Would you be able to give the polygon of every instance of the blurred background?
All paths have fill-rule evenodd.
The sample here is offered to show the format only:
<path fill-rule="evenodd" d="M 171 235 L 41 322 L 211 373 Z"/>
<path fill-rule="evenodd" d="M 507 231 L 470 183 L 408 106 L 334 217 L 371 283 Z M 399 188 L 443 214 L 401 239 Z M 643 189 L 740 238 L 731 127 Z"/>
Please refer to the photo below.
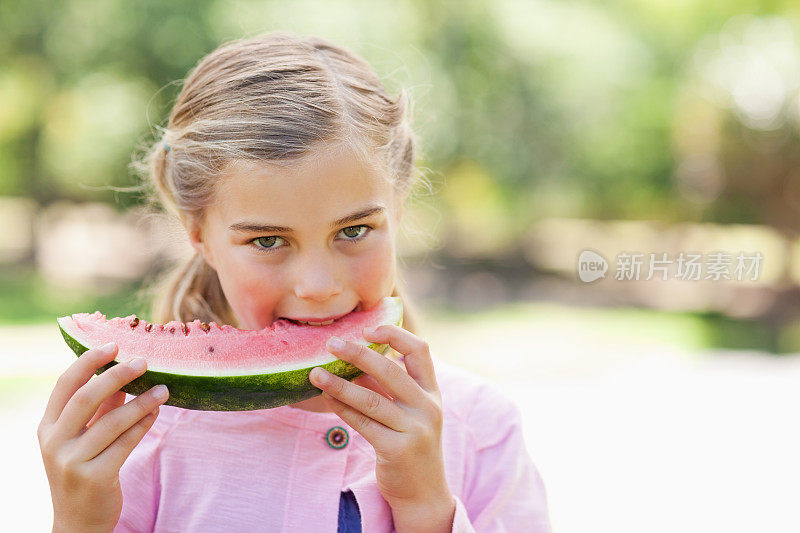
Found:
<path fill-rule="evenodd" d="M 800 6 L 790 0 L 670 0 L 390 2 L 157 1 L 0 0 L 0 339 L 0 423 L 3 429 L 0 507 L 14 531 L 47 531 L 53 515 L 35 432 L 52 386 L 74 357 L 57 332 L 56 316 L 99 310 L 108 316 L 148 315 L 148 302 L 136 297 L 140 284 L 188 249 L 184 234 L 166 221 L 144 216 L 129 162 L 164 123 L 188 69 L 226 40 L 280 28 L 334 40 L 368 59 L 393 93 L 406 86 L 414 102 L 414 124 L 421 143 L 420 164 L 433 186 L 411 201 L 400 251 L 407 287 L 426 319 L 424 330 L 436 357 L 485 377 L 502 387 L 524 412 L 526 445 L 546 485 L 554 532 L 799 531 L 800 369 Z"/>

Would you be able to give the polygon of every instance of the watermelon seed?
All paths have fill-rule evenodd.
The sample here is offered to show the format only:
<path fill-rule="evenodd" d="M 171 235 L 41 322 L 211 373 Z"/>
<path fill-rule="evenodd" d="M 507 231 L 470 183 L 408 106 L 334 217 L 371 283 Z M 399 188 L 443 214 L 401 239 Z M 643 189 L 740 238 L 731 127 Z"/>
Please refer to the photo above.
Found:
<path fill-rule="evenodd" d="M 281 339 L 281 341 L 284 345 L 288 345 L 289 343 L 289 342 L 283 339 Z"/>
<path fill-rule="evenodd" d="M 213 352 L 214 350 L 213 346 L 209 346 L 208 350 L 209 352 Z"/>
<path fill-rule="evenodd" d="M 210 328 L 210 326 L 204 322 L 203 323 L 202 321 L 200 326 L 203 331 L 207 333 L 209 332 Z"/>
<path fill-rule="evenodd" d="M 152 329 L 153 324 L 148 324 L 145 326 L 145 330 L 148 332 L 150 332 Z"/>
<path fill-rule="evenodd" d="M 174 333 L 175 331 L 175 327 L 171 327 L 169 331 L 171 332 L 169 333 Z"/>
<path fill-rule="evenodd" d="M 189 332 L 188 325 L 184 323 L 181 323 L 181 327 L 183 331 L 184 335 L 188 335 Z"/>
<path fill-rule="evenodd" d="M 135 315 L 130 324 L 131 328 L 135 328 L 139 323 L 139 317 L 138 319 Z"/>

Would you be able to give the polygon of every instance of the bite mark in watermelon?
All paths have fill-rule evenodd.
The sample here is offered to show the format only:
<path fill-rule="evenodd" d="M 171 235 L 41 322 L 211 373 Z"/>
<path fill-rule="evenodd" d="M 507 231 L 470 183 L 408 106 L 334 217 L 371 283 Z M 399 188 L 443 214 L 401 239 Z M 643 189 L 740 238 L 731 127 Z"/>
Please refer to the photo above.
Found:
<path fill-rule="evenodd" d="M 386 297 L 371 310 L 353 312 L 329 325 L 319 326 L 303 325 L 284 319 L 276 320 L 271 326 L 258 330 L 244 330 L 228 325 L 207 324 L 197 320 L 187 323 L 172 321 L 165 324 L 151 324 L 133 315 L 107 319 L 101 312 L 75 314 L 57 318 L 59 328 L 68 346 L 79 356 L 88 350 L 114 341 L 119 348 L 115 360 L 97 370 L 98 375 L 117 364 L 142 356 L 147 362 L 147 371 L 121 388 L 129 394 L 138 395 L 159 384 L 166 384 L 170 394 L 165 404 L 193 410 L 234 411 L 272 408 L 298 402 L 322 394 L 308 379 L 311 369 L 320 366 L 334 374 L 351 381 L 364 372 L 330 353 L 326 346 L 327 340 L 334 335 L 346 340 L 362 344 L 382 354 L 389 349 L 389 345 L 370 343 L 362 338 L 362 328 L 387 324 L 402 326 L 402 303 L 399 297 Z"/>

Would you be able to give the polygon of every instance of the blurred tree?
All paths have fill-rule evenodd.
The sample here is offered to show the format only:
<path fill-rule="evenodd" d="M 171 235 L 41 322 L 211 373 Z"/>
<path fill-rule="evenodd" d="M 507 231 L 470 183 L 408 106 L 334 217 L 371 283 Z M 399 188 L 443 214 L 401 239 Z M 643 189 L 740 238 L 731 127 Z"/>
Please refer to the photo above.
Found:
<path fill-rule="evenodd" d="M 120 0 L 0 1 L 0 99 L 0 194 L 29 196 L 44 205 L 58 198 L 108 200 L 125 207 L 138 202 L 137 197 L 101 188 L 133 184 L 127 168 L 133 149 L 150 140 L 151 125 L 163 123 L 183 77 L 198 59 L 225 40 L 280 28 L 337 39 L 367 57 L 387 79 L 391 69 L 402 68 L 406 50 L 417 49 L 425 61 L 411 64 L 406 86 L 428 77 L 431 90 L 417 102 L 415 111 L 424 142 L 425 165 L 443 173 L 447 180 L 469 179 L 465 168 L 477 168 L 499 187 L 497 197 L 508 209 L 493 209 L 496 224 L 519 236 L 537 217 L 562 216 L 767 223 L 786 230 L 797 220 L 796 99 L 787 91 L 779 114 L 786 121 L 766 128 L 748 123 L 728 105 L 714 104 L 728 115 L 709 109 L 698 118 L 686 109 L 700 109 L 697 62 L 709 39 L 733 39 L 728 23 L 738 14 L 779 15 L 782 26 L 798 31 L 795 2 L 743 0 L 692 2 L 519 0 L 416 2 L 400 5 L 353 1 L 337 3 L 307 1 L 294 3 L 217 0 L 125 3 Z M 687 124 L 706 125 L 719 139 L 710 158 L 685 147 L 709 142 Z M 750 78 L 769 86 L 769 79 L 756 72 Z M 448 198 L 444 208 L 459 204 L 459 198 Z M 785 40 L 784 53 L 798 43 Z M 720 47 L 718 60 L 731 54 Z"/>
<path fill-rule="evenodd" d="M 0 189 L 4 194 L 29 196 L 44 206 L 56 199 L 113 199 L 108 190 L 94 191 L 92 187 L 130 184 L 127 167 L 133 148 L 147 130 L 149 120 L 156 123 L 164 117 L 174 93 L 156 90 L 173 80 L 182 78 L 193 62 L 216 46 L 205 15 L 210 1 L 140 2 L 134 6 L 118 0 L 98 2 L 78 0 L 60 2 L 41 1 L 0 3 L 0 57 L 4 67 L 0 82 L 0 92 L 4 102 L 0 133 Z M 135 197 L 117 196 L 116 200 L 123 207 L 137 202 Z"/>

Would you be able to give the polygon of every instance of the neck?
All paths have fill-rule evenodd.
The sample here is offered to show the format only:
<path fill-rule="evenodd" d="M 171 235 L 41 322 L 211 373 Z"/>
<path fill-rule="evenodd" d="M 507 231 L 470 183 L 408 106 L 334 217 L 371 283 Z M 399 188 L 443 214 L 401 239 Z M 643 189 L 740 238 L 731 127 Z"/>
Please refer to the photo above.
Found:
<path fill-rule="evenodd" d="M 299 402 L 289 405 L 290 407 L 307 411 L 316 412 L 333 412 L 326 407 L 324 400 L 319 396 L 318 396 Z"/>

